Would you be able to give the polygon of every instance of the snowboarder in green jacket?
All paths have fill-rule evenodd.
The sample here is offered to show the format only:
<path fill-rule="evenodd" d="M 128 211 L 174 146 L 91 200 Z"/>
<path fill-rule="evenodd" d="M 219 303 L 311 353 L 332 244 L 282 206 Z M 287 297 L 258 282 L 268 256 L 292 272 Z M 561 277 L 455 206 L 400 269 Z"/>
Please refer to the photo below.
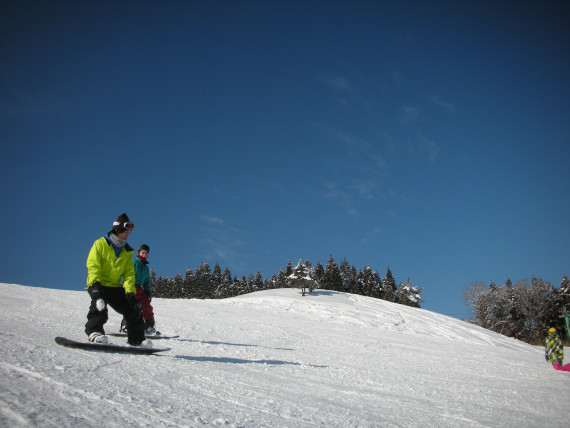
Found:
<path fill-rule="evenodd" d="M 108 319 L 107 304 L 125 317 L 129 326 L 128 337 L 128 343 L 135 346 L 152 346 L 151 341 L 145 341 L 143 317 L 135 295 L 135 272 L 132 260 L 134 250 L 127 244 L 127 239 L 134 228 L 127 215 L 122 213 L 113 224 L 113 228 L 106 236 L 95 241 L 89 253 L 87 260 L 87 290 L 91 298 L 91 302 L 85 327 L 85 331 L 90 342 L 107 343 L 108 339 L 104 330 L 104 325 Z"/>

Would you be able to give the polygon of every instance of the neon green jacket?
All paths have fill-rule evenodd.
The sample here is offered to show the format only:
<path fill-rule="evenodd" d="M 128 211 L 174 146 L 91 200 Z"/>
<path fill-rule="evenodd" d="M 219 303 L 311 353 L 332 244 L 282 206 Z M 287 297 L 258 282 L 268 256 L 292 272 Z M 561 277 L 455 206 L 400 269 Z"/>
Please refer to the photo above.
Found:
<path fill-rule="evenodd" d="M 111 243 L 104 237 L 95 241 L 89 253 L 86 264 L 88 273 L 87 280 L 87 288 L 97 281 L 103 286 L 108 287 L 124 287 L 126 293 L 136 293 L 135 284 L 135 274 L 132 257 L 135 250 L 127 244 L 122 248 L 118 257 L 116 257 L 114 249 Z"/>

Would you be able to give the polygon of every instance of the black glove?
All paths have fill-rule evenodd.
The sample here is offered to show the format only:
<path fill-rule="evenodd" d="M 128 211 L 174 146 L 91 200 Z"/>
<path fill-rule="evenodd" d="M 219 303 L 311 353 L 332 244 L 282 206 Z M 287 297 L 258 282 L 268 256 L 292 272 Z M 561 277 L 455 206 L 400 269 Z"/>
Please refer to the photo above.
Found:
<path fill-rule="evenodd" d="M 130 307 L 133 308 L 135 308 L 138 304 L 136 297 L 134 293 L 126 293 L 126 297 Z"/>
<path fill-rule="evenodd" d="M 145 291 L 146 296 L 149 302 L 150 303 L 152 299 L 152 296 L 150 291 Z"/>
<path fill-rule="evenodd" d="M 87 290 L 89 294 L 93 300 L 97 300 L 104 297 L 102 295 L 101 283 L 97 281 L 87 288 Z"/>

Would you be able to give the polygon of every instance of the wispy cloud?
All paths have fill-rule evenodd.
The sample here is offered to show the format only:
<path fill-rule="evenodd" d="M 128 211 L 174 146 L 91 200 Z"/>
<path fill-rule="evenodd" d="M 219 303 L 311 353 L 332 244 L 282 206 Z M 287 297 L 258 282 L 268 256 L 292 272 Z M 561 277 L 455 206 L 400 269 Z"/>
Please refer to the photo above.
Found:
<path fill-rule="evenodd" d="M 411 198 L 404 194 L 396 191 L 392 188 L 388 188 L 388 194 L 393 197 L 405 203 L 409 203 L 413 200 Z M 392 211 L 386 210 L 386 213 L 394 218 L 397 218 L 397 215 Z"/>
<path fill-rule="evenodd" d="M 442 148 L 434 141 L 426 137 L 423 133 L 416 129 L 413 132 L 412 136 L 408 145 L 408 153 L 413 156 L 423 157 L 431 163 L 435 163 L 438 155 Z"/>
<path fill-rule="evenodd" d="M 326 182 L 324 185 L 326 190 L 324 194 L 325 198 L 330 200 L 339 202 L 346 206 L 350 205 L 350 198 L 347 192 L 339 189 L 335 182 Z"/>
<path fill-rule="evenodd" d="M 422 150 L 427 154 L 428 162 L 435 163 L 438 155 L 442 148 L 432 140 L 427 138 L 420 134 L 420 143 Z"/>
<path fill-rule="evenodd" d="M 401 105 L 399 109 L 399 114 L 400 124 L 404 126 L 416 126 L 420 113 L 419 109 L 417 107 L 406 105 Z"/>
<path fill-rule="evenodd" d="M 392 79 L 393 79 L 397 86 L 400 86 L 402 82 L 403 77 L 401 73 L 396 69 L 392 69 L 391 76 L 392 74 Z"/>
<path fill-rule="evenodd" d="M 356 190 L 359 195 L 366 199 L 372 199 L 376 193 L 378 186 L 376 182 L 370 179 L 370 180 L 359 181 L 354 183 L 353 186 Z"/>
<path fill-rule="evenodd" d="M 366 234 L 361 240 L 361 244 L 365 244 L 369 242 L 374 239 L 377 235 L 381 234 L 382 230 L 379 226 L 378 228 L 375 229 Z"/>
<path fill-rule="evenodd" d="M 230 267 L 231 270 L 243 270 L 245 257 L 243 253 L 243 247 L 246 246 L 246 241 L 242 238 L 243 233 L 231 226 L 224 220 L 216 216 L 202 215 L 200 218 L 202 222 L 201 235 L 200 243 L 202 244 L 199 256 L 204 260 L 213 261 Z"/>
<path fill-rule="evenodd" d="M 320 126 L 321 129 L 338 141 L 343 142 L 347 153 L 351 159 L 358 160 L 360 168 L 364 167 L 366 161 L 372 164 L 372 169 L 383 169 L 387 166 L 387 162 L 377 144 L 373 144 L 368 140 L 345 132 L 339 131 L 327 126 Z"/>
<path fill-rule="evenodd" d="M 380 96 L 385 92 L 364 91 L 364 79 L 358 72 L 349 74 L 353 81 L 340 73 L 322 73 L 317 80 L 322 84 L 334 91 L 342 102 L 352 107 L 350 114 L 358 113 L 360 117 L 369 118 L 370 125 L 358 131 L 349 131 L 340 128 L 342 121 L 333 125 L 320 124 L 319 128 L 329 136 L 331 142 L 341 142 L 344 146 L 333 146 L 323 155 L 330 167 L 330 179 L 325 179 L 324 189 L 320 193 L 343 208 L 349 216 L 358 217 L 359 211 L 363 213 L 366 204 L 380 197 L 391 196 L 386 186 L 392 181 L 391 173 L 396 169 L 391 162 L 400 162 L 403 156 L 412 156 L 435 164 L 442 148 L 426 131 L 427 114 L 432 112 L 434 105 L 438 107 L 434 111 L 456 112 L 455 104 L 435 94 L 390 105 L 396 108 L 396 123 L 390 122 L 389 117 L 395 113 L 369 108 L 380 104 L 373 94 Z M 391 75 L 392 82 L 398 86 L 405 84 L 405 76 L 395 67 L 388 71 Z M 405 33 L 409 43 L 414 43 L 411 34 Z M 365 98 L 359 97 L 360 93 L 364 94 Z"/>
<path fill-rule="evenodd" d="M 328 154 L 326 159 L 333 176 L 342 176 L 341 180 L 331 179 L 323 183 L 324 189 L 316 192 L 340 206 L 351 217 L 356 217 L 360 214 L 356 207 L 363 200 L 372 200 L 380 194 L 382 185 L 382 177 L 387 168 L 387 161 L 381 150 L 382 144 L 372 142 L 349 133 L 339 131 L 331 127 L 325 126 L 318 127 L 335 141 L 342 143 L 342 148 L 332 155 Z"/>
<path fill-rule="evenodd" d="M 358 212 L 354 206 L 353 198 L 351 194 L 348 190 L 342 189 L 334 182 L 327 182 L 324 184 L 325 188 L 324 197 L 329 200 L 339 205 L 343 209 L 345 210 L 347 215 L 354 217 L 358 216 Z"/>
<path fill-rule="evenodd" d="M 456 109 L 455 105 L 450 102 L 447 101 L 436 95 L 431 95 L 429 98 L 430 101 L 437 106 L 442 108 L 446 113 L 455 113 Z"/>
<path fill-rule="evenodd" d="M 347 78 L 339 75 L 328 74 L 319 76 L 317 79 L 320 83 L 333 89 L 337 91 L 344 92 L 353 93 L 352 86 Z"/>
<path fill-rule="evenodd" d="M 408 105 L 401 105 L 399 108 L 400 127 L 408 139 L 408 153 L 411 155 L 423 155 L 432 163 L 436 161 L 438 153 L 441 151 L 441 147 L 434 141 L 424 135 L 421 124 L 424 119 L 421 109 L 417 107 Z M 451 108 L 452 104 L 449 104 L 447 108 Z"/>
<path fill-rule="evenodd" d="M 203 215 L 201 218 L 203 221 L 212 224 L 217 224 L 222 225 L 225 223 L 222 219 L 215 217 Z"/>

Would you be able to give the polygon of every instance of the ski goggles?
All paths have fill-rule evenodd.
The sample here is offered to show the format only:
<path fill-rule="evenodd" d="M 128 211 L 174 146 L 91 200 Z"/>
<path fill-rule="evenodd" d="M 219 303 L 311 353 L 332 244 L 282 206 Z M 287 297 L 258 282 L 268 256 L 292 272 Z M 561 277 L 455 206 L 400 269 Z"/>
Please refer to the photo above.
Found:
<path fill-rule="evenodd" d="M 122 227 L 130 231 L 132 231 L 134 228 L 134 223 L 130 222 L 118 223 L 120 222 L 115 221 L 113 224 L 114 227 Z"/>

